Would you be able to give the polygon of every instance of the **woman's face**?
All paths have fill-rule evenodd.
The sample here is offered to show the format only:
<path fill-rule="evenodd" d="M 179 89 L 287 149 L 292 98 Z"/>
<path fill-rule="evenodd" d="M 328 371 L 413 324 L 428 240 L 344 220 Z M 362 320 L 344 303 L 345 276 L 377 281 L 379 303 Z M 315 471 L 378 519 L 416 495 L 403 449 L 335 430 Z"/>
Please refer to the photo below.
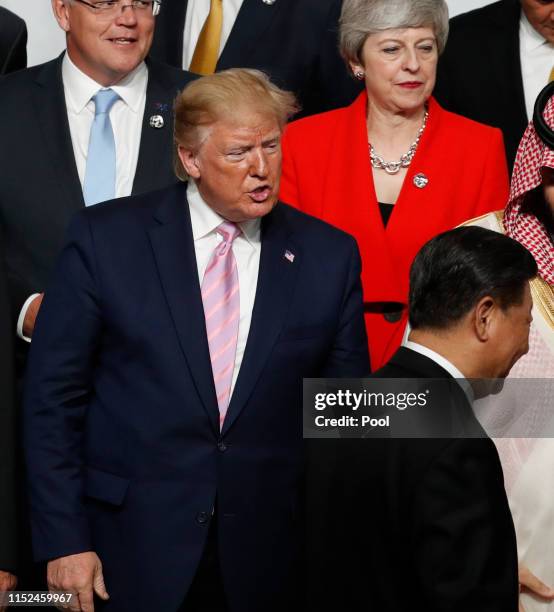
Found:
<path fill-rule="evenodd" d="M 429 27 L 394 29 L 369 35 L 363 46 L 361 54 L 361 63 L 349 62 L 354 73 L 362 70 L 365 74 L 365 83 L 370 100 L 383 108 L 394 112 L 413 111 L 423 106 L 431 94 L 435 83 L 438 54 L 436 38 L 433 29 Z"/>

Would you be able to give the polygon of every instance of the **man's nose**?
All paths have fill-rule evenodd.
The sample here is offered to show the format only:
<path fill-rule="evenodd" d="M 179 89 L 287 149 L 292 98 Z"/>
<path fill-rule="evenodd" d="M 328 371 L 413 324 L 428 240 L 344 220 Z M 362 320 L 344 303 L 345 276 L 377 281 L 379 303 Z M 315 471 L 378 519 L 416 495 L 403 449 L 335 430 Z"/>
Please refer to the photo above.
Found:
<path fill-rule="evenodd" d="M 253 158 L 251 164 L 251 173 L 256 176 L 265 177 L 267 174 L 268 163 L 267 162 L 267 156 L 263 149 L 253 151 Z"/>

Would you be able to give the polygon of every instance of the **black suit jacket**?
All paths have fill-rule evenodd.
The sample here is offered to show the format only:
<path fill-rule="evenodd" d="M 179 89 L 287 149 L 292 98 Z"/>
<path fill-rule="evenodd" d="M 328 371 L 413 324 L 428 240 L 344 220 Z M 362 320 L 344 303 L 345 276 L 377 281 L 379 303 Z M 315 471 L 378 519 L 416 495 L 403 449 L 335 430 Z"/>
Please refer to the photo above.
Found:
<path fill-rule="evenodd" d="M 11 319 L 9 313 L 9 305 L 7 291 L 7 285 L 2 258 L 0 256 L 0 570 L 15 572 L 16 566 L 16 515 L 15 468 L 15 410 L 14 393 L 12 339 Z"/>
<path fill-rule="evenodd" d="M 0 6 L 0 75 L 25 68 L 27 63 L 26 44 L 27 46 L 27 33 L 26 24 L 21 18 L 4 8 Z"/>
<path fill-rule="evenodd" d="M 337 31 L 342 0 L 276 0 L 272 5 L 261 0 L 244 0 L 229 38 L 217 65 L 217 71 L 237 66 L 264 70 L 276 84 L 295 93 L 304 108 L 300 115 L 308 115 L 349 104 L 361 90 L 361 85 L 350 77 L 337 49 L 338 44 Z M 176 66 L 182 66 L 183 34 L 188 0 L 165 0 L 157 21 L 155 35 L 151 55 Z"/>
<path fill-rule="evenodd" d="M 503 131 L 508 162 L 512 169 L 519 142 L 528 123 L 525 103 L 520 60 L 519 25 L 521 6 L 518 0 L 501 0 L 494 3 L 455 17 L 450 22 L 450 33 L 446 48 L 439 62 L 435 96 L 446 109 L 499 128 Z"/>
<path fill-rule="evenodd" d="M 412 609 L 440 612 L 518 612 L 517 552 L 514 529 L 503 484 L 501 464 L 491 439 L 484 438 L 406 439 L 318 440 L 308 455 L 307 525 L 310 610 L 377 610 L 381 612 L 403 612 Z M 452 404 L 444 409 L 470 411 L 465 395 L 448 373 L 431 360 L 402 347 L 386 366 L 373 376 L 380 378 L 448 378 L 460 394 L 453 393 Z M 472 434 L 480 428 L 474 416 L 467 430 Z"/>
<path fill-rule="evenodd" d="M 5 241 L 5 251 L 13 316 L 17 317 L 25 300 L 33 293 L 45 291 L 55 261 L 62 247 L 63 237 L 70 218 L 78 210 L 85 207 L 73 151 L 65 102 L 61 72 L 62 56 L 52 61 L 5 77 L 0 82 L 0 219 Z M 138 162 L 132 192 L 136 194 L 167 186 L 175 181 L 172 167 L 173 135 L 172 103 L 177 92 L 192 78 L 191 74 L 151 60 L 149 67 L 149 75 Z M 165 122 L 163 129 L 155 129 L 148 124 L 151 115 L 163 115 Z"/>

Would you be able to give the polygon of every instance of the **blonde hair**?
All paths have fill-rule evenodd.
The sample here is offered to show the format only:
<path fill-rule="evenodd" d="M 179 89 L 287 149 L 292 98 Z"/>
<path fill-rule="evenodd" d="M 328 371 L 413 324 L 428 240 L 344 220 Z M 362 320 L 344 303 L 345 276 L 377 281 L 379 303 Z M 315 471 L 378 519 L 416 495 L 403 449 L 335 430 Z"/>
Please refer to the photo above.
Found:
<path fill-rule="evenodd" d="M 267 116 L 275 117 L 281 129 L 299 109 L 294 94 L 283 90 L 273 84 L 265 73 L 253 69 L 233 68 L 200 78 L 189 83 L 177 97 L 174 106 L 174 170 L 180 180 L 187 180 L 188 176 L 177 154 L 178 147 L 182 146 L 189 150 L 197 150 L 208 135 L 209 126 L 219 120 L 230 119 L 245 110 Z"/>

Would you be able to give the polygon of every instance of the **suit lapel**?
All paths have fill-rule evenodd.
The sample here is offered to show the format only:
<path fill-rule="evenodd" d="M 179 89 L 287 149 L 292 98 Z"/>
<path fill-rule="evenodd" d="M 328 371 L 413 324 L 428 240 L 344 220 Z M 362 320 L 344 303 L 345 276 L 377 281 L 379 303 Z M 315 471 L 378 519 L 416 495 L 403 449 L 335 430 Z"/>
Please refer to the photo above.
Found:
<path fill-rule="evenodd" d="M 145 107 L 142 125 L 139 155 L 132 191 L 133 194 L 142 193 L 160 187 L 168 182 L 161 183 L 155 178 L 165 171 L 170 175 L 172 166 L 172 155 L 173 123 L 172 116 L 173 100 L 179 88 L 168 82 L 164 82 L 163 75 L 154 62 L 148 62 L 148 81 Z M 150 125 L 151 117 L 163 117 L 163 127 L 157 128 Z"/>
<path fill-rule="evenodd" d="M 222 430 L 222 435 L 226 434 L 246 404 L 263 370 L 280 333 L 289 307 L 300 267 L 302 263 L 302 250 L 289 231 L 283 214 L 282 205 L 278 205 L 262 222 L 262 245 L 255 302 L 248 339 L 243 360 Z M 294 254 L 294 261 L 290 262 L 284 255 L 287 250 Z"/>
<path fill-rule="evenodd" d="M 56 207 L 59 212 L 64 208 L 68 208 L 70 212 L 85 207 L 72 144 L 62 79 L 61 68 L 64 53 L 58 58 L 44 65 L 35 80 L 35 86 L 32 91 L 33 100 L 44 146 L 44 153 L 47 158 L 56 162 L 51 164 L 52 170 L 58 177 L 57 183 L 65 196 L 55 203 Z"/>
<path fill-rule="evenodd" d="M 268 27 L 277 13 L 285 5 L 285 0 L 275 0 L 274 5 L 267 4 L 260 0 L 244 0 L 226 44 L 222 52 L 217 65 L 217 70 L 221 70 L 244 64 L 256 42 L 264 36 Z"/>
<path fill-rule="evenodd" d="M 200 398 L 209 418 L 215 434 L 219 437 L 219 415 L 213 379 L 202 304 L 189 210 L 187 201 L 185 183 L 175 187 L 161 203 L 156 215 L 157 225 L 148 231 L 162 285 L 176 329 L 180 344 Z"/>

